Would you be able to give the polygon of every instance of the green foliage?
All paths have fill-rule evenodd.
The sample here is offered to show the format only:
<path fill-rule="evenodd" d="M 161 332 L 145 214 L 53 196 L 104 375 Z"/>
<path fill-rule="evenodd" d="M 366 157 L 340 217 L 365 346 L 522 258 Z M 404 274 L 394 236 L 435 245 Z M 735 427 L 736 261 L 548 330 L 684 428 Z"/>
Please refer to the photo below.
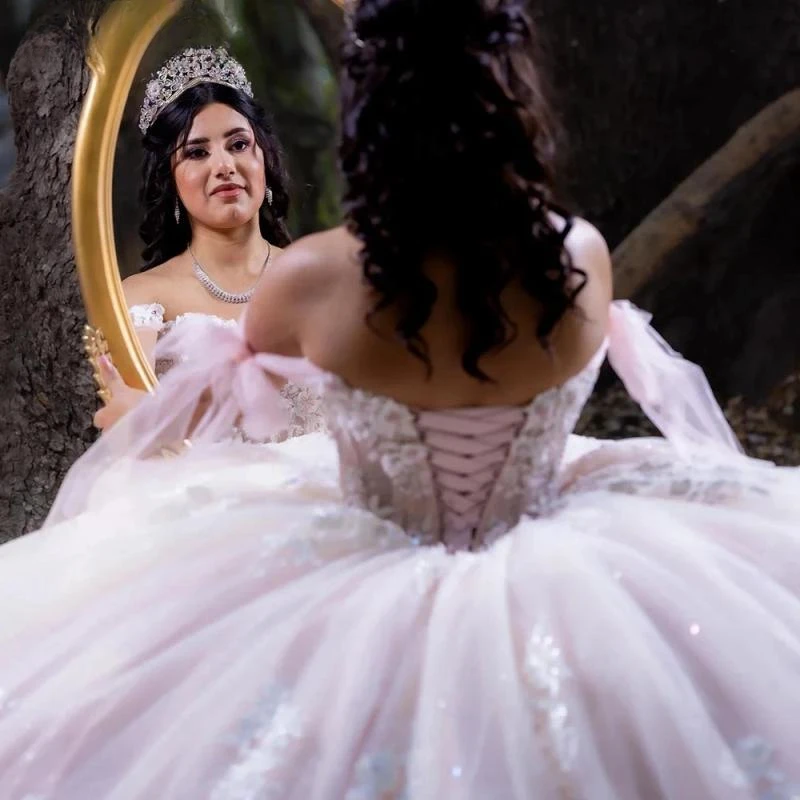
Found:
<path fill-rule="evenodd" d="M 272 115 L 287 154 L 292 182 L 293 208 L 290 222 L 293 233 L 299 235 L 337 224 L 340 220 L 339 185 L 335 154 L 338 87 L 335 75 L 320 40 L 301 6 L 293 0 L 216 0 L 215 5 L 222 7 L 231 32 L 230 43 L 233 52 L 246 66 L 256 93 Z"/>

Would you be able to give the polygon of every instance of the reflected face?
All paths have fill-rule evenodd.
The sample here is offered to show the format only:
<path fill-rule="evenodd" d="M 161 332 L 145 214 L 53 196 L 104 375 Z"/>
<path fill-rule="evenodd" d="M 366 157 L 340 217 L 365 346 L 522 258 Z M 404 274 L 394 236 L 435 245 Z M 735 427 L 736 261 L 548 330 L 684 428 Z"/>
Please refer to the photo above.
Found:
<path fill-rule="evenodd" d="M 205 107 L 196 115 L 184 145 L 177 152 L 174 162 L 174 176 L 180 200 L 193 221 L 211 229 L 228 230 L 242 225 L 255 218 L 265 198 L 265 173 L 263 152 L 257 143 L 250 122 L 237 111 L 226 105 L 215 103 Z"/>

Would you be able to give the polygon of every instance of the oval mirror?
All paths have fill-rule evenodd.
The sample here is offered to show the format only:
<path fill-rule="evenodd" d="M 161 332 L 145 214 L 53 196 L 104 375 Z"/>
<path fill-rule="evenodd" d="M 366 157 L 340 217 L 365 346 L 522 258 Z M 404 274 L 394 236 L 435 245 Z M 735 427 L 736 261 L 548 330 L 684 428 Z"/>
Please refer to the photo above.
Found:
<path fill-rule="evenodd" d="M 139 198 L 143 156 L 138 120 L 147 81 L 167 59 L 188 47 L 223 47 L 244 66 L 257 100 L 268 111 L 284 149 L 290 180 L 289 232 L 295 237 L 339 222 L 338 187 L 335 153 L 337 115 L 336 46 L 343 16 L 340 0 L 115 0 L 99 21 L 87 56 L 92 78 L 84 103 L 77 136 L 73 169 L 72 223 L 75 254 L 88 323 L 83 340 L 103 396 L 98 358 L 108 351 L 128 386 L 152 390 L 158 379 L 133 326 L 121 282 L 142 269 L 141 213 Z"/>

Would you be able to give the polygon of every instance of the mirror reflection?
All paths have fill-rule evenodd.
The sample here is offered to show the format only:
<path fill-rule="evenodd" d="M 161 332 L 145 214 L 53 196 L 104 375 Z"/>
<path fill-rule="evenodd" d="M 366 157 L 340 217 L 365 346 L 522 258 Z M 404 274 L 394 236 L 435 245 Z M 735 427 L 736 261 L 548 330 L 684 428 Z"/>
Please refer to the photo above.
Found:
<path fill-rule="evenodd" d="M 160 32 L 141 63 L 119 138 L 114 179 L 115 235 L 125 298 L 137 335 L 158 378 L 172 365 L 171 359 L 154 360 L 156 340 L 181 321 L 199 314 L 221 324 L 234 324 L 246 307 L 258 279 L 292 238 L 339 222 L 339 187 L 335 163 L 336 83 L 331 58 L 310 20 L 296 2 L 263 4 L 240 1 L 191 3 Z M 108 357 L 102 363 L 109 399 L 94 418 L 99 428 L 107 428 L 139 402 L 145 392 L 125 385 Z"/>

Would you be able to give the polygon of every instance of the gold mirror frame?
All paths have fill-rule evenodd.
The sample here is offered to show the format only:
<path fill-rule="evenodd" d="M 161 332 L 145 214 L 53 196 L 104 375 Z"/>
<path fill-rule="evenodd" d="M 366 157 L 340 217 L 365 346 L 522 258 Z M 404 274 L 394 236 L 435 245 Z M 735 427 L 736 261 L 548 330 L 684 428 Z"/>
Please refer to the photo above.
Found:
<path fill-rule="evenodd" d="M 129 386 L 153 391 L 158 381 L 144 353 L 129 317 L 122 288 L 113 226 L 112 185 L 115 154 L 122 119 L 129 93 L 144 54 L 155 36 L 182 7 L 185 0 L 116 0 L 102 16 L 87 51 L 87 62 L 92 77 L 82 108 L 76 139 L 72 172 L 72 227 L 74 252 L 82 295 L 89 324 L 84 334 L 84 347 L 93 365 L 101 396 L 104 390 L 97 359 L 106 352 L 111 352 L 117 368 Z M 344 0 L 332 0 L 337 6 L 344 6 Z"/>

